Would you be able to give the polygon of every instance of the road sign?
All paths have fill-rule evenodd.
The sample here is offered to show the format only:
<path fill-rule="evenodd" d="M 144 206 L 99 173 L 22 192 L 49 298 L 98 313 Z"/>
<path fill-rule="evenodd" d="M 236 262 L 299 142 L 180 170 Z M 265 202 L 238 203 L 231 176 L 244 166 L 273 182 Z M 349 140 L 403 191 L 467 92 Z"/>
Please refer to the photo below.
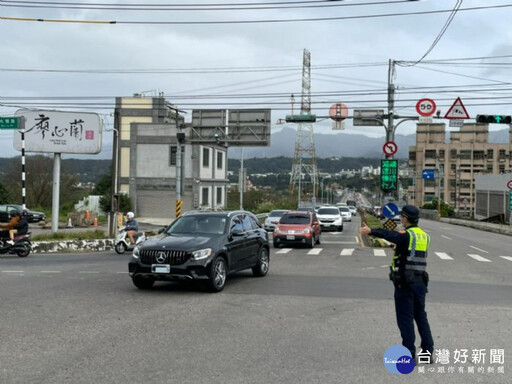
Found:
<path fill-rule="evenodd" d="M 512 190 L 512 180 L 509 180 L 507 183 L 507 187 L 508 189 Z"/>
<path fill-rule="evenodd" d="M 19 127 L 19 118 L 17 117 L 0 117 L 0 129 L 6 129 L 4 130 L 13 129 L 18 129 Z"/>
<path fill-rule="evenodd" d="M 419 116 L 418 121 L 419 123 L 428 124 L 432 124 L 433 122 L 433 117 L 431 116 Z"/>
<path fill-rule="evenodd" d="M 433 179 L 435 178 L 435 170 L 433 169 L 423 169 L 422 172 L 422 178 L 426 180 Z"/>
<path fill-rule="evenodd" d="M 383 223 L 383 227 L 386 229 L 390 230 L 394 230 L 397 226 L 397 225 L 392 219 L 388 219 Z"/>
<path fill-rule="evenodd" d="M 464 120 L 460 119 L 450 119 L 449 124 L 450 127 L 462 127 L 464 122 Z"/>
<path fill-rule="evenodd" d="M 444 117 L 446 119 L 468 119 L 470 118 L 459 96 L 457 98 L 447 112 Z"/>
<path fill-rule="evenodd" d="M 390 160 L 381 160 L 381 165 L 380 188 L 384 191 L 392 191 L 397 189 L 398 175 L 398 167 L 397 160 Z"/>
<path fill-rule="evenodd" d="M 509 191 L 509 210 L 512 211 L 512 191 Z"/>
<path fill-rule="evenodd" d="M 353 126 L 383 126 L 383 120 L 384 110 L 354 110 L 353 119 Z"/>
<path fill-rule="evenodd" d="M 396 204 L 392 203 L 386 203 L 388 204 L 383 205 L 381 209 L 385 217 L 390 218 L 390 219 L 399 214 L 400 210 L 398 206 Z"/>
<path fill-rule="evenodd" d="M 423 98 L 418 101 L 416 105 L 416 111 L 422 116 L 431 116 L 435 113 L 436 109 L 436 103 L 431 99 L 427 98 Z"/>
<path fill-rule="evenodd" d="M 341 103 L 336 103 L 331 106 L 329 110 L 329 115 L 331 119 L 336 120 L 344 120 L 348 115 L 348 110 L 347 106 Z"/>
<path fill-rule="evenodd" d="M 398 149 L 397 144 L 393 141 L 387 141 L 383 146 L 383 151 L 385 155 L 390 156 L 394 155 L 397 151 Z"/>

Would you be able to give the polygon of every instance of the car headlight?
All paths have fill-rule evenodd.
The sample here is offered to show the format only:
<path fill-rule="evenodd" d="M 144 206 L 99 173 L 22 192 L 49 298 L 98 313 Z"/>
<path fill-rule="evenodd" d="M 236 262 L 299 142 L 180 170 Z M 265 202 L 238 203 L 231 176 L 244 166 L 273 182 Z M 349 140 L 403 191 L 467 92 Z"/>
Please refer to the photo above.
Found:
<path fill-rule="evenodd" d="M 135 247 L 132 254 L 132 257 L 136 259 L 139 259 L 140 253 L 139 247 Z"/>
<path fill-rule="evenodd" d="M 307 228 L 303 230 L 303 233 L 308 234 L 312 231 L 311 230 L 310 228 Z"/>
<path fill-rule="evenodd" d="M 203 249 L 195 251 L 192 252 L 192 258 L 195 260 L 199 260 L 204 259 L 210 256 L 212 252 L 212 249 L 210 248 L 205 248 L 207 249 Z"/>

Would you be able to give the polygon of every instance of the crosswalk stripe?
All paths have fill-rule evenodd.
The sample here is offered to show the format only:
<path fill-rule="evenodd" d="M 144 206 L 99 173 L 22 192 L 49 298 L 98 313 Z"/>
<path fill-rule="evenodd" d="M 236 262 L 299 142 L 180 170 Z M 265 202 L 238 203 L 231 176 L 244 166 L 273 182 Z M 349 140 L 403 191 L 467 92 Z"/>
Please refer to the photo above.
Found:
<path fill-rule="evenodd" d="M 374 256 L 386 256 L 385 250 L 381 249 L 374 249 Z"/>
<path fill-rule="evenodd" d="M 510 256 L 499 256 L 502 258 L 507 260 L 512 261 L 512 257 Z"/>
<path fill-rule="evenodd" d="M 282 249 L 276 252 L 276 253 L 281 254 L 285 254 L 291 251 L 293 249 L 289 248 L 285 248 L 283 249 Z"/>
<path fill-rule="evenodd" d="M 444 260 L 452 260 L 454 259 L 445 253 L 439 252 L 435 252 L 436 255 L 440 258 Z"/>
<path fill-rule="evenodd" d="M 353 254 L 354 250 L 353 248 L 346 248 L 341 251 L 340 256 L 351 256 Z"/>
<path fill-rule="evenodd" d="M 316 248 L 309 250 L 307 254 L 310 255 L 318 255 L 321 251 L 322 253 L 323 248 Z"/>
<path fill-rule="evenodd" d="M 473 254 L 466 254 L 470 257 L 478 261 L 483 262 L 491 262 L 491 260 L 485 258 L 479 255 Z"/>

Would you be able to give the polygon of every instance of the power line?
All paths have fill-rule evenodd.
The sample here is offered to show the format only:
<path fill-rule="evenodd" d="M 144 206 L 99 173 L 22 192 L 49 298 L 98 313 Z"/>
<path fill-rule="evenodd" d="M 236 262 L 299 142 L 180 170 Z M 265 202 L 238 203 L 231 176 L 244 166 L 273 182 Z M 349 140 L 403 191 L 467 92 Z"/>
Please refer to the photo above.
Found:
<path fill-rule="evenodd" d="M 0 20 L 11 21 L 38 22 L 65 23 L 111 24 L 138 25 L 218 25 L 251 24 L 285 23 L 296 22 L 310 22 L 327 21 L 354 20 L 378 18 L 391 17 L 408 16 L 431 15 L 451 12 L 454 10 L 434 10 L 430 11 L 406 12 L 398 13 L 376 14 L 366 15 L 340 16 L 309 18 L 273 19 L 245 20 L 228 20 L 206 21 L 127 21 L 105 20 L 84 20 L 62 19 L 52 19 L 0 16 Z M 465 11 L 473 11 L 493 9 L 499 9 L 512 7 L 512 4 L 471 7 L 458 9 L 458 12 Z"/>

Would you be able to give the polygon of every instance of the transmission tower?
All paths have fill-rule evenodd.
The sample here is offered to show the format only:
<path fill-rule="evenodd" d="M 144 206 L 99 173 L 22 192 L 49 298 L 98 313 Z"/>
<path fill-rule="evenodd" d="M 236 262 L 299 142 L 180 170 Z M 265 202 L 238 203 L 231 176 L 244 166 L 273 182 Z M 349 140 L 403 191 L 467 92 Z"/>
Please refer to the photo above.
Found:
<path fill-rule="evenodd" d="M 292 169 L 290 180 L 290 188 L 292 193 L 297 189 L 298 195 L 298 205 L 301 206 L 303 202 L 310 204 L 316 200 L 316 195 L 318 180 L 313 130 L 313 124 L 306 122 L 299 122 L 297 125 L 297 131 Z M 311 70 L 310 52 L 304 48 L 303 59 L 302 83 L 301 116 L 311 115 Z"/>

